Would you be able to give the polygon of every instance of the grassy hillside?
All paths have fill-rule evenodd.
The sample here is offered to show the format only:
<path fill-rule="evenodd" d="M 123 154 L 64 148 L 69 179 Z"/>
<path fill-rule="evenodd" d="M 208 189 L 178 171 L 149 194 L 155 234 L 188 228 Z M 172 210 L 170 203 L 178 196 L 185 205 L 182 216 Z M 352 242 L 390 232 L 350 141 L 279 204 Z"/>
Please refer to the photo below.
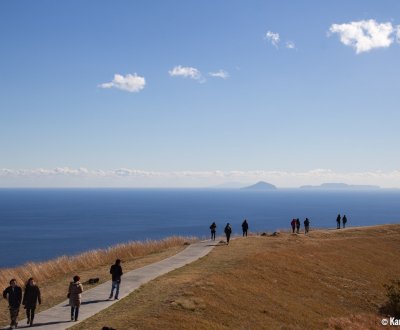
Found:
<path fill-rule="evenodd" d="M 105 325 L 120 329 L 336 329 L 382 329 L 378 309 L 386 300 L 383 284 L 400 277 L 399 249 L 400 243 L 400 225 L 313 231 L 308 236 L 282 233 L 275 237 L 256 236 L 233 240 L 229 246 L 224 245 L 218 246 L 207 256 L 187 266 L 159 278 L 143 286 L 128 297 L 72 329 L 100 329 Z"/>

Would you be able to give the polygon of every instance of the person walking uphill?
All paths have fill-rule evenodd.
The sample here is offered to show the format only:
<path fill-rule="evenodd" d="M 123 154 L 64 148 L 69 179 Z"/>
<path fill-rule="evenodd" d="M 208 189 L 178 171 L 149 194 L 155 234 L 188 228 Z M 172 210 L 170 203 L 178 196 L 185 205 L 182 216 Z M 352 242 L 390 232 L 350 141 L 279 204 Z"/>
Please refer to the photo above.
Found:
<path fill-rule="evenodd" d="M 41 295 L 39 287 L 35 284 L 35 282 L 33 278 L 29 278 L 27 283 L 25 287 L 24 294 L 22 302 L 23 305 L 26 310 L 27 319 L 27 323 L 31 326 L 33 325 L 34 315 L 35 317 L 35 311 L 37 303 L 41 304 Z"/>
<path fill-rule="evenodd" d="M 78 319 L 79 314 L 79 310 L 81 303 L 81 298 L 83 290 L 83 286 L 80 282 L 80 277 L 76 275 L 76 276 L 73 277 L 73 282 L 70 282 L 68 292 L 69 303 L 71 307 L 71 321 L 77 321 Z"/>
<path fill-rule="evenodd" d="M 116 259 L 115 264 L 111 266 L 110 271 L 111 276 L 112 274 L 112 285 L 111 292 L 109 298 L 109 299 L 113 299 L 114 289 L 116 289 L 115 298 L 117 301 L 119 298 L 119 292 L 121 280 L 121 276 L 123 275 L 122 268 L 120 265 L 121 261 L 120 259 Z"/>
<path fill-rule="evenodd" d="M 227 244 L 229 244 L 230 238 L 232 231 L 232 229 L 229 223 L 227 223 L 227 225 L 225 227 L 224 231 L 226 236 L 227 242 Z"/>
<path fill-rule="evenodd" d="M 298 235 L 300 230 L 300 224 L 301 226 L 300 221 L 298 217 L 296 220 L 296 231 Z"/>
<path fill-rule="evenodd" d="M 9 283 L 11 285 L 3 291 L 3 298 L 8 300 L 9 306 L 10 317 L 11 321 L 10 326 L 11 329 L 16 328 L 18 324 L 17 320 L 21 303 L 22 299 L 22 289 L 18 286 L 16 281 L 15 279 L 11 279 Z"/>
<path fill-rule="evenodd" d="M 337 225 L 337 229 L 340 229 L 340 225 L 341 217 L 339 213 L 336 219 Z"/>
<path fill-rule="evenodd" d="M 213 222 L 210 227 L 211 233 L 211 240 L 214 240 L 215 241 L 216 230 L 217 226 L 216 226 L 215 222 Z"/>
<path fill-rule="evenodd" d="M 245 219 L 242 224 L 243 237 L 246 236 L 247 238 L 248 228 L 249 228 L 248 224 L 247 219 Z"/>

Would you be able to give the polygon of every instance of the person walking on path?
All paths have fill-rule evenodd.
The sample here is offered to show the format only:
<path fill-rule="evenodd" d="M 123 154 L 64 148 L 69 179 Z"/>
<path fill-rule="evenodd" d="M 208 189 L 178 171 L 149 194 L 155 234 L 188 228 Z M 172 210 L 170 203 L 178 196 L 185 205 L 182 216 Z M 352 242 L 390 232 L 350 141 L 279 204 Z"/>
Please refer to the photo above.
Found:
<path fill-rule="evenodd" d="M 215 241 L 216 230 L 217 226 L 216 226 L 215 222 L 213 222 L 210 227 L 211 233 L 211 240 L 214 240 Z"/>
<path fill-rule="evenodd" d="M 300 230 L 300 224 L 301 226 L 300 221 L 298 217 L 296 220 L 296 230 L 298 235 Z"/>
<path fill-rule="evenodd" d="M 291 224 L 292 229 L 292 233 L 295 233 L 296 223 L 296 219 L 292 219 Z"/>
<path fill-rule="evenodd" d="M 112 285 L 111 292 L 109 298 L 109 299 L 113 299 L 114 289 L 116 289 L 115 297 L 115 301 L 119 299 L 119 292 L 121 280 L 121 275 L 122 277 L 123 273 L 121 265 L 120 266 L 121 261 L 120 259 L 116 259 L 115 264 L 111 266 L 110 271 L 111 276 L 112 274 Z"/>
<path fill-rule="evenodd" d="M 22 299 L 22 289 L 18 286 L 16 281 L 15 279 L 11 279 L 9 283 L 11 285 L 3 291 L 3 298 L 7 300 L 8 300 L 9 305 L 10 319 L 11 319 L 10 328 L 13 329 L 17 327 L 18 326 L 18 322 L 17 321 L 20 307 Z"/>
<path fill-rule="evenodd" d="M 244 219 L 243 223 L 242 224 L 243 237 L 246 236 L 247 238 L 248 228 L 249 228 L 248 224 L 247 219 Z"/>
<path fill-rule="evenodd" d="M 309 231 L 309 228 L 310 222 L 308 218 L 306 218 L 304 222 L 305 233 L 306 235 Z"/>
<path fill-rule="evenodd" d="M 337 229 L 340 229 L 340 225 L 341 217 L 339 213 L 336 220 L 337 224 Z"/>
<path fill-rule="evenodd" d="M 345 214 L 342 219 L 343 227 L 344 229 L 345 227 L 347 222 L 347 218 Z"/>
<path fill-rule="evenodd" d="M 68 292 L 69 303 L 71 307 L 71 321 L 77 321 L 79 316 L 79 308 L 80 308 L 83 289 L 83 285 L 80 282 L 80 277 L 77 275 L 73 277 L 73 282 L 70 282 Z"/>
<path fill-rule="evenodd" d="M 39 288 L 35 283 L 34 279 L 33 278 L 29 278 L 27 283 L 25 287 L 24 294 L 22 302 L 23 305 L 26 310 L 27 319 L 27 323 L 31 326 L 33 325 L 34 315 L 35 317 L 35 311 L 37 303 L 41 304 L 41 293 Z"/>
<path fill-rule="evenodd" d="M 225 227 L 224 231 L 226 236 L 227 242 L 227 244 L 229 244 L 230 238 L 232 231 L 232 229 L 229 223 L 227 223 L 227 225 Z"/>

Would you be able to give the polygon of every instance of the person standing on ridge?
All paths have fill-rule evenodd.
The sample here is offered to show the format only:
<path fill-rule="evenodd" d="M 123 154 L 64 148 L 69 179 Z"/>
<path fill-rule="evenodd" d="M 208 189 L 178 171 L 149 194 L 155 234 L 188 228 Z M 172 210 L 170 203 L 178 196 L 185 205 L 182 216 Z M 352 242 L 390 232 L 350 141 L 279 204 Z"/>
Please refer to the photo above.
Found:
<path fill-rule="evenodd" d="M 68 292 L 69 303 L 71 307 L 71 321 L 77 321 L 78 319 L 79 314 L 79 310 L 81 303 L 81 299 L 83 290 L 83 286 L 80 282 L 80 277 L 76 275 L 76 276 L 73 277 L 73 282 L 70 282 Z"/>
<path fill-rule="evenodd" d="M 26 284 L 24 292 L 24 294 L 22 302 L 23 305 L 26 310 L 27 319 L 27 323 L 31 326 L 33 325 L 34 315 L 35 317 L 35 311 L 37 303 L 41 304 L 41 293 L 39 288 L 35 283 L 34 279 L 31 276 Z"/>
<path fill-rule="evenodd" d="M 347 218 L 345 214 L 342 219 L 343 227 L 344 229 L 345 227 L 347 222 Z"/>
<path fill-rule="evenodd" d="M 227 244 L 229 244 L 230 238 L 232 231 L 232 229 L 229 223 L 227 223 L 227 225 L 225 227 L 224 231 L 226 236 L 227 242 Z"/>
<path fill-rule="evenodd" d="M 296 219 L 292 219 L 291 224 L 292 229 L 292 233 L 295 233 L 296 223 Z"/>
<path fill-rule="evenodd" d="M 11 285 L 3 291 L 3 298 L 8 300 L 9 306 L 10 317 L 11 321 L 10 325 L 10 329 L 14 329 L 18 326 L 18 322 L 17 321 L 20 307 L 22 299 L 22 289 L 18 286 L 16 281 L 15 279 L 11 279 L 9 283 Z"/>
<path fill-rule="evenodd" d="M 244 219 L 243 223 L 242 224 L 243 237 L 246 236 L 247 238 L 248 228 L 249 228 L 248 224 L 247 219 Z"/>
<path fill-rule="evenodd" d="M 305 233 L 306 235 L 309 231 L 309 228 L 310 222 L 308 218 L 306 218 L 304 222 Z"/>
<path fill-rule="evenodd" d="M 296 220 L 296 231 L 298 235 L 300 230 L 300 224 L 301 226 L 300 221 L 298 217 Z"/>
<path fill-rule="evenodd" d="M 339 213 L 336 220 L 337 224 L 337 229 L 340 229 L 340 225 L 341 217 Z"/>
<path fill-rule="evenodd" d="M 116 290 L 115 296 L 115 300 L 119 300 L 119 292 L 121 280 L 121 276 L 123 275 L 121 264 L 120 266 L 121 261 L 120 259 L 116 259 L 115 264 L 111 266 L 110 271 L 111 276 L 112 274 L 112 285 L 111 292 L 109 298 L 110 299 L 112 299 L 114 291 L 115 288 Z"/>
<path fill-rule="evenodd" d="M 211 233 L 211 240 L 214 240 L 215 242 L 216 229 L 217 227 L 215 222 L 213 222 L 210 227 Z"/>

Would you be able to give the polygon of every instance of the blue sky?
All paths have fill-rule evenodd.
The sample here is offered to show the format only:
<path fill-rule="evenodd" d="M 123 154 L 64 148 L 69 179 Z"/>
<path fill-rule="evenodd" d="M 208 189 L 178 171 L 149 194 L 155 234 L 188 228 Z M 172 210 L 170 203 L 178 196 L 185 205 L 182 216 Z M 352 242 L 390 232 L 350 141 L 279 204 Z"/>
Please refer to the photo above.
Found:
<path fill-rule="evenodd" d="M 0 1 L 0 186 L 60 186 L 199 187 L 234 181 L 250 183 L 262 179 L 283 187 L 339 181 L 356 184 L 376 184 L 387 187 L 400 187 L 400 157 L 398 152 L 400 112 L 399 102 L 400 52 L 400 1 L 394 1 L 144 1 Z"/>

